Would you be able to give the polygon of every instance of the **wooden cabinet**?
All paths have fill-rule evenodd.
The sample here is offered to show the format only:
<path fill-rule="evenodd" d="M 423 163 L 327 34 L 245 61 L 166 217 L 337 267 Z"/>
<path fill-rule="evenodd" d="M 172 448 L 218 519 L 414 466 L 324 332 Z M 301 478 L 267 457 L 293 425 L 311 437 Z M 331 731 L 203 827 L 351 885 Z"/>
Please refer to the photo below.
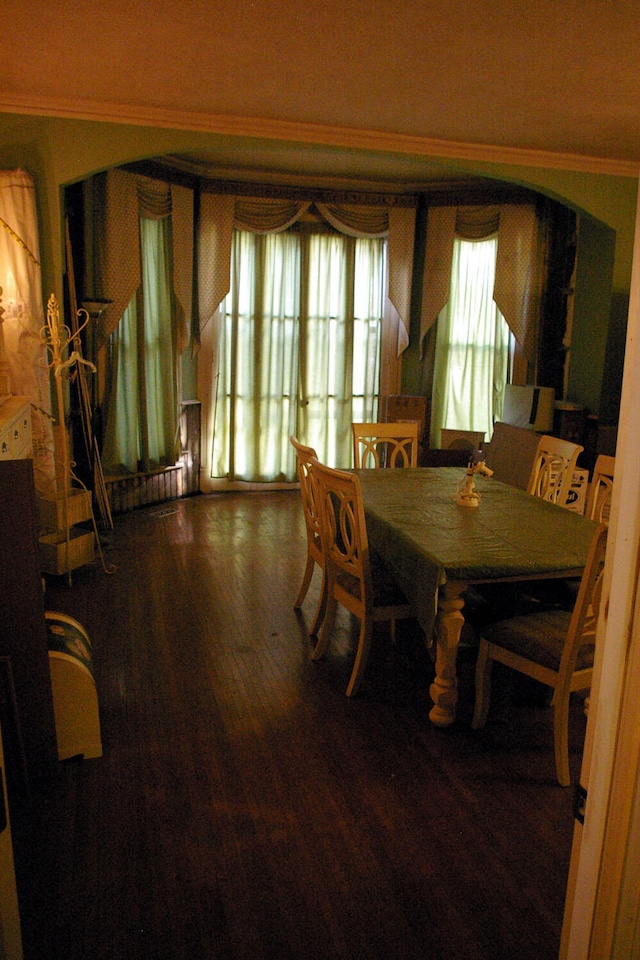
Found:
<path fill-rule="evenodd" d="M 4 773 L 5 767 L 2 745 L 2 738 L 0 734 L 0 903 L 0 957 L 10 960 L 22 960 L 23 954 L 21 930 L 11 829 L 10 816 L 7 803 L 6 784 Z"/>
<path fill-rule="evenodd" d="M 587 412 L 585 407 L 567 402 L 557 402 L 555 406 L 553 433 L 558 437 L 584 446 L 587 420 Z"/>
<path fill-rule="evenodd" d="M 6 460 L 30 458 L 32 454 L 31 408 L 29 398 L 17 396 L 9 396 L 0 402 L 0 460 Z"/>
<path fill-rule="evenodd" d="M 57 760 L 57 751 L 38 536 L 38 524 L 32 459 L 0 460 L 0 720 L 5 738 L 5 754 L 9 795 L 29 789 L 25 779 L 36 779 L 50 773 Z"/>

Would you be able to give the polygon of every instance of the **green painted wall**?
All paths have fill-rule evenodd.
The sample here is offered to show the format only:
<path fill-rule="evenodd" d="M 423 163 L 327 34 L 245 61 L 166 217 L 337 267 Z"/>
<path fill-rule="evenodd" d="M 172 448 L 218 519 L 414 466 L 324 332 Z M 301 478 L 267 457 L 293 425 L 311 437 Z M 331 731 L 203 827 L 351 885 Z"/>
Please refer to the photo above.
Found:
<path fill-rule="evenodd" d="M 567 399 L 585 405 L 590 413 L 601 416 L 601 397 L 606 390 L 605 367 L 611 322 L 612 294 L 612 283 L 615 255 L 615 234 L 613 230 L 591 217 L 582 214 L 579 224 L 575 285 L 574 314 L 574 328 L 568 362 Z M 608 382 L 607 412 L 610 417 L 619 406 L 621 369 L 614 374 L 610 368 Z"/>

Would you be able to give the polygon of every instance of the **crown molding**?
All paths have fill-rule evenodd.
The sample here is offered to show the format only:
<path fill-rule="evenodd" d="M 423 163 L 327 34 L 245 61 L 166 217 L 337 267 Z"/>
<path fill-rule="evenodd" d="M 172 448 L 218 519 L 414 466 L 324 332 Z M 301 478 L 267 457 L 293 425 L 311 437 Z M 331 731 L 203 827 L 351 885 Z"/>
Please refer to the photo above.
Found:
<path fill-rule="evenodd" d="M 308 178 L 309 182 L 287 182 L 287 177 L 265 178 L 256 172 L 240 182 L 230 174 L 213 176 L 198 170 L 197 162 L 187 164 L 170 156 L 165 156 L 125 164 L 122 168 L 136 174 L 177 184 L 206 193 L 271 198 L 403 207 L 416 207 L 424 201 L 430 205 L 472 205 L 494 203 L 535 203 L 536 193 L 526 188 L 488 179 L 432 181 L 419 185 L 412 185 L 411 190 L 391 191 L 378 184 L 357 187 L 353 184 L 347 187 L 336 184 L 331 176 Z"/>
<path fill-rule="evenodd" d="M 428 157 L 433 159 L 456 160 L 512 165 L 635 178 L 640 177 L 640 160 L 627 160 L 486 144 L 439 140 L 383 131 L 338 127 L 290 121 L 134 106 L 125 104 L 0 94 L 0 112 L 13 113 L 108 123 L 128 124 L 247 138 L 263 139 Z"/>

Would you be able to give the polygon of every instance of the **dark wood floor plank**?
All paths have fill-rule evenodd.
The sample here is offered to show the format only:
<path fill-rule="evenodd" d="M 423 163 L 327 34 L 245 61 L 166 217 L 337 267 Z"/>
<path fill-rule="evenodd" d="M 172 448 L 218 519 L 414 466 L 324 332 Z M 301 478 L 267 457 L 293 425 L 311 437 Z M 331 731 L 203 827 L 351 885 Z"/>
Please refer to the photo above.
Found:
<path fill-rule="evenodd" d="M 401 623 L 395 648 L 384 625 L 377 628 L 371 660 L 358 698 L 344 696 L 354 651 L 354 624 L 341 612 L 328 658 L 315 664 L 308 631 L 320 588 L 317 572 L 300 615 L 293 610 L 307 546 L 297 492 L 203 495 L 125 516 L 104 548 L 117 570 L 108 576 L 98 564 L 75 571 L 73 585 L 53 579 L 47 587 L 46 605 L 77 617 L 92 637 L 102 725 L 103 758 L 59 763 L 51 782 L 38 785 L 34 812 L 17 825 L 16 852 L 27 960 L 275 960 L 477 960 L 539 960 L 557 955 L 572 832 L 571 792 L 555 785 L 549 710 L 540 706 L 496 700 L 495 720 L 480 732 L 471 731 L 473 650 L 460 654 L 460 720 L 446 731 L 433 727 L 427 719 L 432 664 L 417 626 Z M 573 714 L 571 763 L 577 771 L 585 720 L 577 703 Z"/>

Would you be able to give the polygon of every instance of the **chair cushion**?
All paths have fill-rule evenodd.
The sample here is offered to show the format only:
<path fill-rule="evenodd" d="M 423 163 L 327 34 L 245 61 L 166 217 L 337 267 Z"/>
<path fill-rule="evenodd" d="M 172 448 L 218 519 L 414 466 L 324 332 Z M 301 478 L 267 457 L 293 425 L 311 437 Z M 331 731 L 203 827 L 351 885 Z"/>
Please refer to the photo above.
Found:
<path fill-rule="evenodd" d="M 504 620 L 485 626 L 481 629 L 481 635 L 488 641 L 525 657 L 553 670 L 558 670 L 572 613 L 562 610 L 548 610 L 533 614 Z M 584 644 L 579 651 L 576 666 L 577 671 L 593 666 L 594 650 L 593 644 Z"/>

